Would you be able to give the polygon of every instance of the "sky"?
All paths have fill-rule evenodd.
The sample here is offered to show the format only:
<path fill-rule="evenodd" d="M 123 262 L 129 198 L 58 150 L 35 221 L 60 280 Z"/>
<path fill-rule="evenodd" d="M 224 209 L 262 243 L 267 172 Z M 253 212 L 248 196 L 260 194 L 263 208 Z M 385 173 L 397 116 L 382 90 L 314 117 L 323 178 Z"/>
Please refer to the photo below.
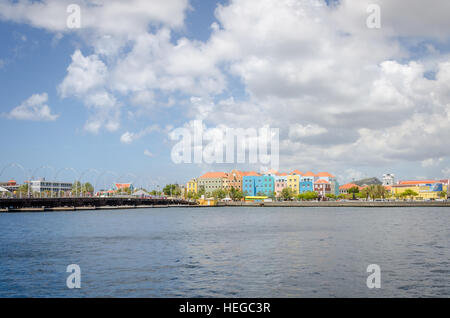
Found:
<path fill-rule="evenodd" d="M 176 143 L 171 137 L 177 128 L 192 130 L 194 122 L 201 120 L 205 131 L 221 128 L 279 128 L 279 171 L 327 171 L 336 175 L 341 184 L 356 179 L 394 173 L 398 179 L 450 178 L 450 1 L 430 0 L 425 7 L 422 0 L 349 0 L 333 1 L 311 0 L 227 0 L 219 1 L 181 0 L 94 0 L 68 0 L 16 1 L 0 0 L 0 134 L 0 181 L 14 178 L 20 181 L 32 177 L 63 180 L 82 179 L 102 188 L 113 182 L 131 182 L 150 188 L 173 182 L 183 183 L 208 171 L 259 170 L 260 164 L 175 163 L 171 154 Z M 380 28 L 368 28 L 369 4 L 377 4 L 380 9 Z M 80 28 L 69 28 L 67 21 L 73 12 L 66 9 L 73 3 L 80 7 Z"/>

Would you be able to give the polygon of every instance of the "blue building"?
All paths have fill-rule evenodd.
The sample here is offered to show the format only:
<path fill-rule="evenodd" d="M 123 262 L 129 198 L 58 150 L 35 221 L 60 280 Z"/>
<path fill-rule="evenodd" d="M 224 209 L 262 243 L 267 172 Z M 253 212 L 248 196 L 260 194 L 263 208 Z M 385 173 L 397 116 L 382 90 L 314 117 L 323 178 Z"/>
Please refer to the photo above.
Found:
<path fill-rule="evenodd" d="M 242 190 L 245 196 L 255 196 L 255 178 L 257 178 L 257 176 L 243 176 L 242 183 Z"/>
<path fill-rule="evenodd" d="M 312 176 L 300 176 L 299 189 L 299 193 L 311 192 L 314 191 L 314 179 L 316 179 Z"/>
<path fill-rule="evenodd" d="M 263 175 L 265 176 L 260 176 L 255 178 L 255 191 L 256 195 L 261 194 L 265 194 L 263 195 L 269 196 L 273 195 L 274 191 L 274 178 L 273 176 Z"/>
<path fill-rule="evenodd" d="M 263 194 L 267 196 L 273 195 L 274 191 L 274 177 L 265 175 L 266 176 L 244 176 L 242 183 L 242 190 L 246 196 L 255 196 L 259 194 Z"/>

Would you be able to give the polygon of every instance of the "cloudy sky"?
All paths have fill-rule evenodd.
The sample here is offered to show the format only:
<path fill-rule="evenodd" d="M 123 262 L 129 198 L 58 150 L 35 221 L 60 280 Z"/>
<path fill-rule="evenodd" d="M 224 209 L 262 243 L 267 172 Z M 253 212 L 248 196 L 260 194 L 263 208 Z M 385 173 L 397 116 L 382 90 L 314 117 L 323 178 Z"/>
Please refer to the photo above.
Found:
<path fill-rule="evenodd" d="M 140 184 L 182 182 L 211 169 L 221 170 L 258 168 L 248 165 L 173 164 L 170 154 L 174 143 L 168 136 L 176 127 L 190 127 L 195 120 L 201 119 L 206 127 L 255 128 L 269 126 L 280 130 L 280 170 L 330 171 L 337 175 L 342 183 L 351 179 L 393 173 L 400 178 L 427 178 L 450 177 L 450 1 L 444 0 L 390 0 L 231 0 L 227 1 L 175 0 L 68 0 L 16 1 L 0 0 L 0 129 L 1 167 L 17 162 L 37 176 L 72 178 L 76 174 L 103 183 L 107 178 L 123 181 L 134 178 Z M 81 7 L 81 28 L 69 28 L 67 7 L 74 2 Z M 369 28 L 367 24 L 369 3 L 381 8 L 381 28 Z M 1 170 L 0 179 L 25 178 L 21 169 L 15 166 Z"/>

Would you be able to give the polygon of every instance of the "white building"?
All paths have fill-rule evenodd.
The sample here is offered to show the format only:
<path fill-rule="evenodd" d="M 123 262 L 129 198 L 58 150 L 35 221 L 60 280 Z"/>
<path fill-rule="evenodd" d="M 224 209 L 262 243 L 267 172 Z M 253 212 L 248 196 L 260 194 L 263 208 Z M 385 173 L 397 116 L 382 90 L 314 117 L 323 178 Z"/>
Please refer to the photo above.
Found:
<path fill-rule="evenodd" d="M 394 185 L 395 181 L 395 177 L 394 174 L 384 174 L 382 180 L 382 185 L 385 186 L 390 186 Z"/>
<path fill-rule="evenodd" d="M 40 180 L 35 180 L 31 181 L 31 191 L 34 192 L 42 192 L 47 191 L 54 192 L 65 191 L 63 192 L 72 191 L 72 183 L 64 182 L 57 182 L 47 181 L 44 179 Z"/>

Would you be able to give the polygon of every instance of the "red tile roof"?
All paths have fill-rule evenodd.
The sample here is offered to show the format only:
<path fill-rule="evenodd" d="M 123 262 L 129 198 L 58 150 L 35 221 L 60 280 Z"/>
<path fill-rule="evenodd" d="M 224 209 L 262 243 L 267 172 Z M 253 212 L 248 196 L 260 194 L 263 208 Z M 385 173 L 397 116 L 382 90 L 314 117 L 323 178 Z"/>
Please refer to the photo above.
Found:
<path fill-rule="evenodd" d="M 198 178 L 204 179 L 209 178 L 225 178 L 229 175 L 227 173 L 223 172 L 208 172 Z"/>
<path fill-rule="evenodd" d="M 294 170 L 294 171 L 289 174 L 294 175 L 301 175 L 302 177 L 303 173 L 297 169 Z"/>
<path fill-rule="evenodd" d="M 123 189 L 130 188 L 131 184 L 132 183 L 116 183 L 115 185 L 117 189 Z"/>
<path fill-rule="evenodd" d="M 329 184 L 329 182 L 325 180 L 321 179 L 318 180 L 314 183 L 319 184 L 323 184 L 321 183 L 325 184 Z"/>
<path fill-rule="evenodd" d="M 315 177 L 316 176 L 313 172 L 309 171 L 307 172 L 302 176 L 309 177 Z"/>
<path fill-rule="evenodd" d="M 320 177 L 328 177 L 333 178 L 335 177 L 331 174 L 327 172 L 320 172 L 315 176 Z"/>
<path fill-rule="evenodd" d="M 349 184 L 345 184 L 339 187 L 340 190 L 347 190 L 351 188 L 356 187 L 360 188 L 359 186 L 353 183 L 347 183 Z"/>
<path fill-rule="evenodd" d="M 402 185 L 410 185 L 427 184 L 437 183 L 440 181 L 432 180 L 409 180 L 407 181 L 400 181 L 399 184 Z"/>

